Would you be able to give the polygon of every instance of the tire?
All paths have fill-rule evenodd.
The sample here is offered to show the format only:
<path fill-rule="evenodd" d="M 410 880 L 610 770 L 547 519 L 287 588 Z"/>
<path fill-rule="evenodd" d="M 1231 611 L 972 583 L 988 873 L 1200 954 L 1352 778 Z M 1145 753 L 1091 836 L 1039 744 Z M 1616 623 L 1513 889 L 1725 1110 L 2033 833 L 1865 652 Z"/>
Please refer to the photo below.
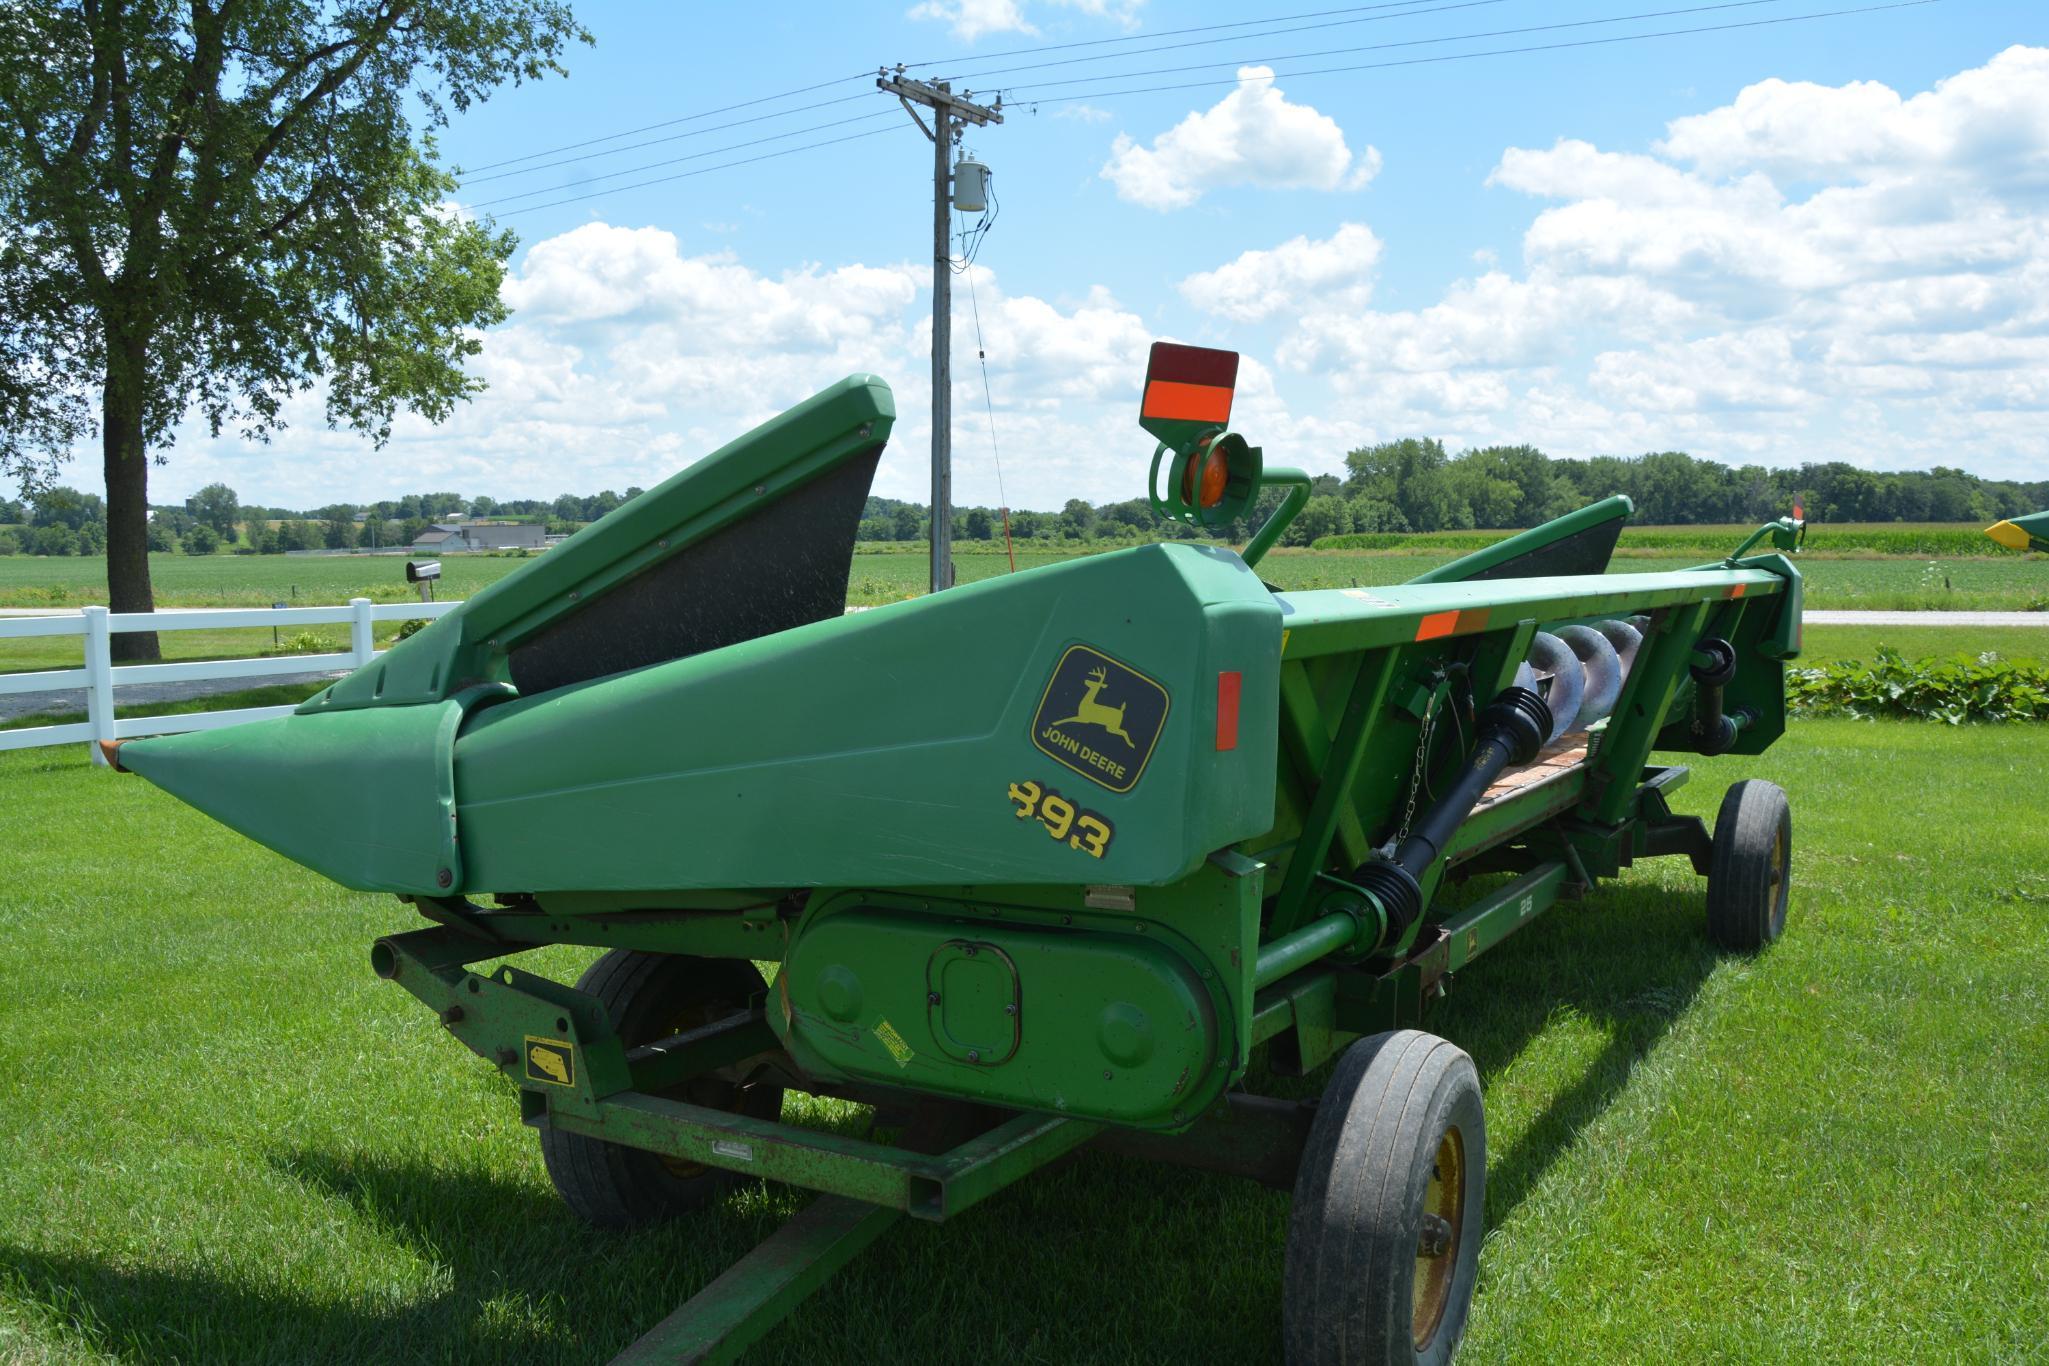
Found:
<path fill-rule="evenodd" d="M 1283 1322 L 1286 1359 L 1293 1366 L 1373 1366 L 1448 1362 L 1463 1335 L 1476 1277 L 1483 1229 L 1486 1155 L 1483 1107 L 1476 1070 L 1467 1053 L 1437 1036 L 1407 1029 L 1359 1040 L 1343 1053 L 1319 1103 L 1297 1177 L 1286 1249 Z M 1425 1255 L 1426 1211 L 1435 1222 L 1429 1230 L 1437 1252 Z"/>
<path fill-rule="evenodd" d="M 721 1170 L 683 1163 L 654 1153 L 544 1126 L 540 1131 L 540 1147 L 546 1170 L 559 1195 L 575 1214 L 594 1226 L 619 1229 L 654 1224 L 703 1206 L 738 1177 Z M 752 962 L 615 950 L 607 952 L 581 976 L 576 987 L 598 998 L 613 1026 L 630 1048 L 742 1010 L 766 988 Z M 700 1105 L 773 1121 L 780 1116 L 783 1088 L 767 1084 L 743 1085 L 725 1074 L 693 1079 L 663 1094 Z"/>
<path fill-rule="evenodd" d="M 1791 820 L 1787 795 L 1775 784 L 1760 780 L 1747 780 L 1733 785 L 1725 795 L 1716 819 L 1707 890 L 1707 918 L 1710 937 L 1721 947 L 1736 952 L 1755 953 L 1779 938 L 1785 926 L 1790 888 Z"/>

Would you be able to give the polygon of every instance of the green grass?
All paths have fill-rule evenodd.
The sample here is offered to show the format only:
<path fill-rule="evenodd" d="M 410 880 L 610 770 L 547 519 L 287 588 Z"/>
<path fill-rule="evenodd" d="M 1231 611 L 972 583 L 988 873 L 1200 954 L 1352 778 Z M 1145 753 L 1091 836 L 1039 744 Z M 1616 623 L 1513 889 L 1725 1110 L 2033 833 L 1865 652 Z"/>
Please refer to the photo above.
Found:
<path fill-rule="evenodd" d="M 1963 627 L 1943 626 L 1870 627 L 1809 624 L 1805 629 L 1801 663 L 1810 664 L 1844 660 L 1872 660 L 1882 647 L 1890 647 L 1908 659 L 1945 658 L 1960 654 L 1973 657 L 1989 651 L 2016 662 L 2049 662 L 2049 627 Z"/>
<path fill-rule="evenodd" d="M 1801 559 L 1810 608 L 2024 610 L 2049 602 L 2049 557 L 1983 554 L 1930 560 L 1922 556 L 1832 555 L 1818 548 Z M 169 556 L 152 556 L 153 581 L 160 606 L 266 606 L 275 601 L 334 606 L 356 595 L 393 603 L 412 597 L 399 557 Z M 1387 550 L 1278 550 L 1261 565 L 1262 576 L 1286 590 L 1396 584 L 1452 558 L 1460 551 L 1428 548 Z M 0 557 L 0 606 L 78 607 L 106 600 L 102 557 L 50 558 Z M 903 551 L 876 546 L 854 556 L 848 598 L 852 605 L 876 605 L 923 593 L 928 574 L 922 548 Z M 530 560 L 493 556 L 443 556 L 442 598 L 465 598 Z M 1701 563 L 1733 547 L 1739 536 L 1713 536 L 1705 547 L 1626 549 L 1614 560 L 1616 572 L 1667 571 Z M 1008 572 L 999 544 L 966 547 L 956 558 L 957 575 L 964 583 Z M 1035 547 L 1018 551 L 1020 569 L 1093 553 L 1091 548 Z"/>
<path fill-rule="evenodd" d="M 298 704 L 324 687 L 325 683 L 309 682 L 261 686 L 196 698 L 124 705 L 117 708 L 117 716 L 123 719 L 166 716 L 237 709 Z M 82 722 L 89 718 L 85 710 L 40 713 L 10 718 L 0 718 L 0 731 Z"/>
<path fill-rule="evenodd" d="M 2039 819 L 2049 728 L 1803 722 L 1765 758 L 1707 760 L 1675 804 L 1710 816 L 1727 782 L 1752 775 L 1780 781 L 1795 805 L 1795 893 L 1788 937 L 1759 960 L 1718 957 L 1703 941 L 1701 885 L 1682 862 L 1651 860 L 1584 902 L 1564 905 L 1459 977 L 1429 1025 L 1474 1053 L 1488 1094 L 1490 1228 L 1465 1360 L 2019 1360 L 2039 1351 L 2049 1260 L 2049 828 Z M 801 1204 L 790 1191 L 745 1186 L 698 1219 L 630 1237 L 584 1230 L 555 1203 L 508 1087 L 365 963 L 372 937 L 421 923 L 394 900 L 346 893 L 227 832 L 140 781 L 92 770 L 74 748 L 0 757 L 0 997 L 9 1003 L 0 1064 L 12 1087 L 0 1121 L 0 1359 L 602 1361 L 711 1278 Z M 949 1225 L 902 1227 L 856 1261 L 749 1359 L 763 1362 L 1276 1360 L 1285 1194 L 1092 1155 L 1035 1177 Z M 791 1118 L 848 1126 L 847 1110 L 792 1103 Z M 582 956 L 551 949 L 536 967 L 573 975 Z"/>

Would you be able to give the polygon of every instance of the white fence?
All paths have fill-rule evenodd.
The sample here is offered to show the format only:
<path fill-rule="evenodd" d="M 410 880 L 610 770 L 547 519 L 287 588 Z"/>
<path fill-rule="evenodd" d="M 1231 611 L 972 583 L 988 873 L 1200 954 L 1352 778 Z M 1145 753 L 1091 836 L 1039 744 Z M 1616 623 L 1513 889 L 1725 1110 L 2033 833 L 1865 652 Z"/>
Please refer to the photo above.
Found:
<path fill-rule="evenodd" d="M 77 668 L 0 675 L 0 695 L 84 688 L 88 718 L 85 722 L 0 730 L 0 751 L 82 741 L 89 742 L 221 727 L 288 714 L 291 706 L 256 707 L 143 718 L 116 719 L 114 689 L 126 685 L 225 679 L 249 679 L 361 667 L 382 653 L 373 646 L 374 622 L 438 617 L 460 605 L 459 601 L 377 604 L 359 597 L 340 607 L 168 611 L 143 614 L 116 614 L 96 605 L 71 614 L 0 619 L 0 640 L 73 635 L 83 638 L 84 666 Z M 113 665 L 109 638 L 116 633 L 236 628 L 283 628 L 346 623 L 350 628 L 350 648 L 343 652 L 210 661 L 124 665 Z"/>

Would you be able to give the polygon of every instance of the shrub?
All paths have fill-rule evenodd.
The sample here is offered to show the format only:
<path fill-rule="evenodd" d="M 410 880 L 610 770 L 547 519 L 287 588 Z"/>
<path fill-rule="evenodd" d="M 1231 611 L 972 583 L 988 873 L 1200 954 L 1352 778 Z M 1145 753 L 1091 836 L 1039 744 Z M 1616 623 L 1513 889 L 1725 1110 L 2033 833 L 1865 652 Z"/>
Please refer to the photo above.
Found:
<path fill-rule="evenodd" d="M 188 555 L 201 556 L 211 554 L 218 549 L 220 542 L 218 534 L 210 527 L 202 523 L 195 525 L 185 533 L 182 542 L 183 548 Z"/>
<path fill-rule="evenodd" d="M 340 648 L 336 643 L 327 637 L 312 631 L 301 631 L 283 639 L 276 648 L 278 653 L 295 654 L 316 654 L 337 652 Z"/>
<path fill-rule="evenodd" d="M 0 556 L 11 556 L 19 554 L 21 550 L 20 540 L 13 531 L 0 531 Z"/>
<path fill-rule="evenodd" d="M 430 623 L 425 619 L 409 619 L 401 623 L 393 638 L 394 643 L 407 639 L 426 627 Z"/>
<path fill-rule="evenodd" d="M 2049 668 L 2012 663 L 1993 653 L 1911 661 L 1883 646 L 1871 662 L 1846 661 L 1815 668 L 1788 669 L 1788 703 L 1798 715 L 1865 718 L 1919 718 L 1948 722 L 2049 720 Z"/>

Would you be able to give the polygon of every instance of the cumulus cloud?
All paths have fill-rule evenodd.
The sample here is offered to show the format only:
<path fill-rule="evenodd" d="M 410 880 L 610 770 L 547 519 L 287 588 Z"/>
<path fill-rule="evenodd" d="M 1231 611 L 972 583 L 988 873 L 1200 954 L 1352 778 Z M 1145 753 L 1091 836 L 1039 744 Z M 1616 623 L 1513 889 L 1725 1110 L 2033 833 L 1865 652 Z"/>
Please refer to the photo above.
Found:
<path fill-rule="evenodd" d="M 1543 201 L 1524 235 L 1521 273 L 1491 267 L 1425 307 L 1395 312 L 1319 305 L 1313 287 L 1284 298 L 1226 284 L 1261 276 L 1250 264 L 1317 245 L 1293 242 L 1197 277 L 1213 310 L 1230 317 L 1291 313 L 1276 355 L 1285 369 L 1329 375 L 1349 415 L 1489 438 L 1548 441 L 1566 452 L 1685 445 L 1705 455 L 1907 463 L 1959 458 L 1954 442 L 1967 433 L 1977 469 L 2040 477 L 2043 438 L 2025 428 L 2049 409 L 2049 49 L 2013 48 L 1910 97 L 1869 81 L 1834 87 L 1770 80 L 1745 88 L 1727 106 L 1675 120 L 1650 154 L 1607 150 L 1577 139 L 1504 151 L 1489 183 Z"/>
<path fill-rule="evenodd" d="M 1336 121 L 1310 106 L 1290 102 L 1275 83 L 1271 67 L 1243 67 L 1238 73 L 1241 84 L 1209 110 L 1194 112 L 1146 145 L 1120 133 L 1099 176 L 1112 182 L 1120 199 L 1162 211 L 1189 207 L 1210 191 L 1227 188 L 1307 189 L 1330 190 L 1361 188 L 1379 172 L 1382 156 L 1370 145 L 1355 157 Z"/>
<path fill-rule="evenodd" d="M 986 35 L 1007 32 L 1034 34 L 1040 31 L 1028 20 L 1022 0 L 923 0 L 906 12 L 909 19 L 945 22 L 954 36 L 964 42 L 972 42 Z M 1135 27 L 1137 14 L 1145 0 L 1048 0 L 1055 7 L 1073 10 L 1089 17 L 1107 20 L 1127 29 Z"/>
<path fill-rule="evenodd" d="M 1293 308 L 1364 305 L 1370 293 L 1372 272 L 1382 253 L 1381 240 L 1365 225 L 1347 223 L 1328 239 L 1314 242 L 1302 235 L 1271 249 L 1251 249 L 1217 269 L 1192 275 L 1179 282 L 1180 293 L 1196 307 L 1235 321 L 1256 321 Z"/>

